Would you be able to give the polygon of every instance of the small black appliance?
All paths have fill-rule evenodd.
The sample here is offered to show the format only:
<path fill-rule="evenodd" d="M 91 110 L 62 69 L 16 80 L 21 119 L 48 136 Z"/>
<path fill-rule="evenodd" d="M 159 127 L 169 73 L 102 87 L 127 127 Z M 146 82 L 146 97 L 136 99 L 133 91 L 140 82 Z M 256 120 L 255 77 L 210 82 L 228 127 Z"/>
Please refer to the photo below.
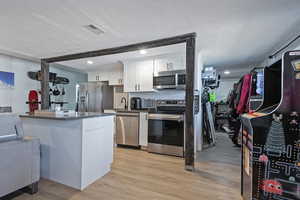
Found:
<path fill-rule="evenodd" d="M 142 99 L 139 97 L 132 97 L 131 100 L 131 109 L 134 110 L 141 110 L 142 108 L 142 104 L 141 106 L 142 102 Z"/>

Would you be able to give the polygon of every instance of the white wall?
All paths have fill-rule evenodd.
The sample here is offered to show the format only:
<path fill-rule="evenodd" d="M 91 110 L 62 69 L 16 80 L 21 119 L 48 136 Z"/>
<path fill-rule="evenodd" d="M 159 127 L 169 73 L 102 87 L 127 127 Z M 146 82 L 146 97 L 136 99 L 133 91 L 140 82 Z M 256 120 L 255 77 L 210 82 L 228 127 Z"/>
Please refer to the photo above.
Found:
<path fill-rule="evenodd" d="M 233 84 L 239 81 L 240 80 L 236 78 L 234 79 L 221 79 L 220 82 L 220 87 L 215 90 L 217 98 L 217 101 L 222 101 L 220 100 L 226 101 L 227 98 L 229 93 L 232 89 L 233 88 Z"/>
<path fill-rule="evenodd" d="M 65 77 L 69 79 L 69 84 L 65 85 L 58 85 L 59 90 L 62 91 L 62 88 L 64 88 L 66 92 L 64 96 L 60 95 L 56 97 L 52 96 L 50 101 L 60 101 L 69 102 L 62 108 L 66 109 L 75 110 L 76 106 L 76 85 L 77 83 L 86 82 L 88 81 L 88 77 L 87 73 L 83 73 L 78 71 L 76 71 L 69 67 L 59 65 L 51 64 L 50 67 L 50 72 L 57 73 L 57 76 L 60 76 Z M 52 84 L 50 84 L 50 88 L 53 88 Z"/>
<path fill-rule="evenodd" d="M 28 78 L 27 73 L 29 71 L 36 71 L 40 69 L 40 64 L 29 61 L 8 56 L 4 55 L 0 55 L 0 71 L 12 72 L 15 73 L 15 88 L 11 89 L 0 88 L 0 106 L 12 106 L 13 112 L 18 113 L 23 113 L 29 111 L 28 106 L 26 103 L 29 90 L 35 90 L 40 89 L 40 82 L 32 80 Z"/>
<path fill-rule="evenodd" d="M 200 53 L 196 55 L 195 78 L 195 90 L 198 90 L 199 98 L 199 104 L 200 110 L 198 114 L 194 115 L 194 132 L 195 156 L 197 156 L 197 151 L 201 151 L 202 149 L 202 142 L 203 144 L 202 137 L 202 117 L 201 98 L 202 82 L 201 73 L 203 69 L 204 65 L 202 55 L 201 53 Z"/>

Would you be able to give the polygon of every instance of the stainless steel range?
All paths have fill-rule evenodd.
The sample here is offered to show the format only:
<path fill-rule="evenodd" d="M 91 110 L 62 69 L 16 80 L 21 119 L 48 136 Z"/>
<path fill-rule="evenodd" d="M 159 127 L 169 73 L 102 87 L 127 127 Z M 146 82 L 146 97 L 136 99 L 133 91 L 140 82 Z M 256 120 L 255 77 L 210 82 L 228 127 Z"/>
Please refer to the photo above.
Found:
<path fill-rule="evenodd" d="M 185 101 L 183 100 L 157 100 L 156 104 L 157 106 L 157 111 L 155 112 L 149 113 L 148 122 L 148 152 L 170 155 L 182 157 L 184 156 L 184 123 Z"/>

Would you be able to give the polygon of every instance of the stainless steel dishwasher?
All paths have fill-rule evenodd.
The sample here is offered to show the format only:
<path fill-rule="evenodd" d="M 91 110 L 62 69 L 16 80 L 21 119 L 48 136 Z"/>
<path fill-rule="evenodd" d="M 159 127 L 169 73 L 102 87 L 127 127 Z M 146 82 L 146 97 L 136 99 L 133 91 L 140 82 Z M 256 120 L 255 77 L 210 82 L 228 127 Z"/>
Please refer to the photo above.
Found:
<path fill-rule="evenodd" d="M 117 112 L 116 121 L 116 142 L 118 145 L 139 146 L 139 113 L 131 112 Z"/>

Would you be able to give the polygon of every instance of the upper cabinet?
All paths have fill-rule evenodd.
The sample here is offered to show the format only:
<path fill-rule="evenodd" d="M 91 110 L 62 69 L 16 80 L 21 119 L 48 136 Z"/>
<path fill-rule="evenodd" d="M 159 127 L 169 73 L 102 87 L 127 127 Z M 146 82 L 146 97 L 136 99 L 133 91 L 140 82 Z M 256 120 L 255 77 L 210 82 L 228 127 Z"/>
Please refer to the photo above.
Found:
<path fill-rule="evenodd" d="M 149 60 L 135 61 L 130 61 L 124 62 L 124 92 L 149 92 L 153 91 L 153 80 L 154 60 L 152 59 L 147 59 Z"/>
<path fill-rule="evenodd" d="M 108 81 L 109 83 L 109 85 L 123 85 L 123 63 L 118 62 L 118 63 L 108 65 L 100 66 L 99 69 L 100 70 L 88 72 L 88 81 Z"/>
<path fill-rule="evenodd" d="M 186 68 L 186 62 L 185 55 L 183 54 L 172 54 L 170 55 L 163 55 L 156 58 L 155 57 L 154 64 L 154 73 L 157 73 L 163 71 L 168 71 L 181 70 L 185 70 Z"/>
<path fill-rule="evenodd" d="M 164 71 L 185 70 L 185 54 L 170 54 L 168 55 L 162 55 L 141 60 L 133 60 L 115 63 L 114 64 L 99 66 L 99 70 L 90 72 L 88 74 L 88 81 L 108 81 L 110 85 L 124 85 L 124 92 L 153 92 L 153 75 L 159 72 Z"/>
<path fill-rule="evenodd" d="M 92 71 L 94 72 L 88 72 L 88 81 L 100 81 L 100 77 L 103 78 L 103 77 L 100 72 Z"/>
<path fill-rule="evenodd" d="M 124 72 L 123 76 L 124 80 L 124 92 L 136 92 L 138 88 L 137 87 L 137 80 L 136 63 L 134 62 L 124 62 Z"/>

